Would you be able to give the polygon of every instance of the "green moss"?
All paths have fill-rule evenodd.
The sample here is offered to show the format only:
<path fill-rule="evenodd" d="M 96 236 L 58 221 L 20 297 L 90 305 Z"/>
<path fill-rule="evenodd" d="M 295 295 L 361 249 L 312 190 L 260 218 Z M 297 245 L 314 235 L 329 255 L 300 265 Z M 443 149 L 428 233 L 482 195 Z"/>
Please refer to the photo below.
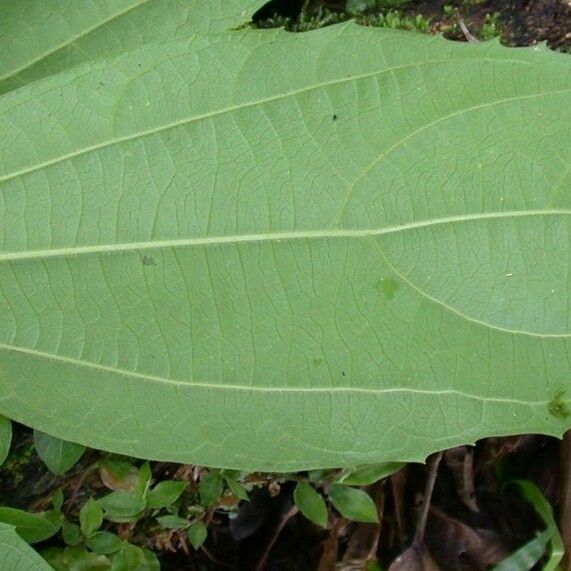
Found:
<path fill-rule="evenodd" d="M 280 16 L 257 22 L 255 27 L 262 28 L 275 28 L 282 27 L 291 32 L 306 32 L 334 24 L 349 20 L 352 15 L 342 12 L 339 13 L 326 10 L 322 10 L 316 15 L 311 15 L 303 11 L 298 19 L 292 19 L 284 16 Z"/>
<path fill-rule="evenodd" d="M 493 39 L 501 36 L 502 32 L 502 28 L 500 20 L 500 15 L 497 11 L 492 14 L 487 14 L 485 21 L 480 31 L 479 35 L 481 39 L 485 41 Z"/>
<path fill-rule="evenodd" d="M 320 9 L 314 12 L 306 10 L 302 11 L 299 18 L 294 19 L 282 16 L 278 16 L 256 22 L 255 27 L 262 28 L 273 28 L 282 27 L 289 31 L 296 32 L 305 32 L 353 19 L 361 25 L 399 29 L 426 33 L 430 32 L 430 20 L 419 14 L 413 17 L 405 16 L 403 12 L 396 9 L 384 9 L 388 6 L 397 6 L 399 2 L 389 2 L 378 5 L 382 12 L 370 12 L 364 4 L 362 11 L 356 9 L 361 4 L 355 4 L 354 10 L 341 11 L 335 12 L 325 9 Z M 400 2 L 405 5 L 409 2 Z"/>
<path fill-rule="evenodd" d="M 363 25 L 367 25 L 395 29 L 399 29 L 424 33 L 430 32 L 430 20 L 419 14 L 414 17 L 408 17 L 396 10 L 390 10 L 385 13 L 377 14 L 372 14 L 356 18 L 357 22 Z"/>

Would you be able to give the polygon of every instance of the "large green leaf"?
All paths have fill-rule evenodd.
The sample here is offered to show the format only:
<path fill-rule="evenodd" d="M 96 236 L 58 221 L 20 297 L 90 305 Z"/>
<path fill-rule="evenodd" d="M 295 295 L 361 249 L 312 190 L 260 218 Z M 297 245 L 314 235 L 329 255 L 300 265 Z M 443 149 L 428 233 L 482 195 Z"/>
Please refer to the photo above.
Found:
<path fill-rule="evenodd" d="M 495 44 L 463 45 L 440 39 L 347 24 L 304 34 L 251 30 L 145 47 L 115 59 L 92 62 L 0 97 L 0 413 L 62 438 L 130 455 L 234 468 L 288 470 L 423 459 L 429 452 L 491 435 L 532 432 L 560 435 L 569 425 L 571 253 L 571 58 L 542 49 L 508 49 Z"/>
<path fill-rule="evenodd" d="M 13 526 L 2 523 L 0 523 L 0 568 L 5 570 L 14 571 L 50 571 L 51 567 L 17 534 Z"/>
<path fill-rule="evenodd" d="M 98 0 L 92 3 L 81 0 L 1 0 L 0 9 L 0 93 L 20 87 L 29 82 L 58 72 L 83 62 L 119 54 L 147 43 L 188 38 L 197 32 L 206 33 L 227 30 L 248 21 L 255 9 L 263 4 L 262 0 Z"/>

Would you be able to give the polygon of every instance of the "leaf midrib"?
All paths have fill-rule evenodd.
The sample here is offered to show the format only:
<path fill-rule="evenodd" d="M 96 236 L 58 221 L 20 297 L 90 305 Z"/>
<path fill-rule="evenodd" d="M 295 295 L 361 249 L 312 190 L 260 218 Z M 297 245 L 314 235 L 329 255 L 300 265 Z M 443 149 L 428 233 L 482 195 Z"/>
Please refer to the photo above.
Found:
<path fill-rule="evenodd" d="M 428 389 L 402 388 L 377 388 L 347 387 L 343 386 L 335 387 L 280 387 L 216 384 L 189 380 L 185 381 L 147 374 L 112 366 L 99 364 L 74 358 L 17 346 L 0 343 L 0 351 L 15 352 L 52 361 L 67 363 L 74 366 L 90 368 L 103 372 L 141 379 L 145 381 L 153 383 L 175 385 L 181 387 L 212 390 L 269 393 L 314 393 L 318 394 L 353 393 L 378 396 L 383 394 L 400 393 L 409 393 L 433 396 L 454 395 L 486 402 L 496 402 L 526 405 L 535 404 L 547 404 L 548 401 L 529 401 L 510 398 L 492 397 L 487 397 L 454 389 L 432 390 Z"/>
<path fill-rule="evenodd" d="M 88 246 L 76 246 L 72 247 L 0 253 L 0 262 L 16 262 L 34 259 L 45 259 L 67 257 L 73 257 L 81 255 L 119 253 L 130 251 L 152 250 L 187 247 L 202 247 L 259 242 L 276 242 L 294 240 L 309 240 L 350 238 L 361 239 L 442 225 L 495 219 L 558 215 L 562 216 L 571 215 L 571 209 L 538 209 L 534 210 L 506 211 L 459 215 L 424 220 L 386 227 L 356 230 L 337 228 L 318 230 L 290 231 L 236 235 L 226 235 L 177 239 L 146 241 Z"/>
<path fill-rule="evenodd" d="M 283 93 L 255 100 L 229 106 L 190 117 L 186 117 L 160 126 L 119 137 L 91 145 L 16 171 L 0 176 L 0 184 L 11 180 L 77 157 L 95 151 L 150 136 L 192 123 L 261 105 L 282 100 L 318 89 L 382 75 L 388 73 L 410 68 L 418 68 L 430 65 L 461 63 L 461 60 L 435 60 L 425 62 L 402 65 L 367 73 L 313 84 L 307 87 L 296 89 Z M 562 94 L 571 92 L 571 87 L 566 89 L 508 97 L 473 106 L 438 117 L 438 121 L 473 111 L 515 101 Z M 508 60 L 513 63 L 529 65 L 530 61 Z M 500 58 L 480 58 L 480 61 L 498 61 Z M 112 124 L 116 123 L 112 117 Z M 422 131 L 425 126 L 417 131 Z M 429 127 L 434 123 L 430 122 Z"/>

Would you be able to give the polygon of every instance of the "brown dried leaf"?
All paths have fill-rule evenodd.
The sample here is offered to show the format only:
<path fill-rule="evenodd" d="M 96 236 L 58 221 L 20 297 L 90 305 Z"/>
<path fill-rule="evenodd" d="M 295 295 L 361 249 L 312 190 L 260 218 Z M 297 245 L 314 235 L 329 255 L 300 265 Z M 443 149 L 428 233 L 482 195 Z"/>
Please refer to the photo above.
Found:
<path fill-rule="evenodd" d="M 455 483 L 458 495 L 464 505 L 474 512 L 479 512 L 479 508 L 477 502 L 475 494 L 473 460 L 473 448 L 466 446 L 461 446 L 444 451 L 444 460 L 451 473 Z"/>
<path fill-rule="evenodd" d="M 430 517 L 426 535 L 426 542 L 442 565 L 446 561 L 446 568 L 457 570 L 483 571 L 491 568 L 509 555 L 510 551 L 497 534 L 491 530 L 475 529 L 448 515 L 433 506 L 430 510 Z"/>
<path fill-rule="evenodd" d="M 347 565 L 350 563 L 353 566 L 360 564 L 363 570 L 367 562 L 375 558 L 378 546 L 382 523 L 376 524 L 358 523 L 353 528 L 349 542 L 343 558 L 343 563 Z M 384 485 L 385 481 L 380 481 L 368 488 L 368 492 L 375 502 L 379 516 L 379 521 L 382 522 L 383 518 L 385 500 Z"/>
<path fill-rule="evenodd" d="M 428 550 L 424 545 L 414 544 L 407 549 L 398 557 L 391 564 L 388 571 L 438 571 L 440 569 Z"/>
<path fill-rule="evenodd" d="M 341 530 L 347 522 L 344 517 L 339 517 L 334 522 L 328 537 L 324 544 L 317 571 L 335 571 L 338 553 L 338 541 Z"/>
<path fill-rule="evenodd" d="M 522 434 L 508 437 L 494 437 L 488 438 L 483 441 L 483 449 L 481 455 L 481 468 L 488 471 L 499 460 L 507 455 L 523 448 L 529 445 L 536 439 L 535 435 Z"/>
<path fill-rule="evenodd" d="M 408 473 L 406 465 L 405 467 L 391 476 L 390 477 L 391 486 L 393 498 L 394 508 L 400 546 L 403 547 L 405 542 L 405 501 L 404 499 Z"/>

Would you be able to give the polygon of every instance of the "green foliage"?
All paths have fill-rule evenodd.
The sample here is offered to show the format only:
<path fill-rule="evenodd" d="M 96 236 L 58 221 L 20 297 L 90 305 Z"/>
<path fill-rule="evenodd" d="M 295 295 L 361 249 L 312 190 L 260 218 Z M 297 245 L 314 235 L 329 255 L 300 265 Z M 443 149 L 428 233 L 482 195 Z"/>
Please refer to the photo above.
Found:
<path fill-rule="evenodd" d="M 493 571 L 516 571 L 531 570 L 539 562 L 546 552 L 548 545 L 553 535 L 553 529 L 546 529 L 521 547 L 493 568 Z"/>
<path fill-rule="evenodd" d="M 6 144 L 0 148 L 0 359 L 0 411 L 58 435 L 34 434 L 38 453 L 53 473 L 63 474 L 79 460 L 84 448 L 61 437 L 128 454 L 242 469 L 287 470 L 358 465 L 333 476 L 327 469 L 310 472 L 311 483 L 324 478 L 328 500 L 345 518 L 376 523 L 376 506 L 366 492 L 347 486 L 370 484 L 434 450 L 492 434 L 534 431 L 558 435 L 571 423 L 565 388 L 568 378 L 570 284 L 561 260 L 569 261 L 569 207 L 560 165 L 570 162 L 568 133 L 559 127 L 570 122 L 570 63 L 541 49 L 512 52 L 497 46 L 459 46 L 437 39 L 408 36 L 389 29 L 429 31 L 430 21 L 391 9 L 405 2 L 349 0 L 346 7 L 359 21 L 390 30 L 366 30 L 351 23 L 295 38 L 281 31 L 244 30 L 218 34 L 245 22 L 262 1 L 111 0 L 96 7 L 18 0 L 0 3 L 0 129 Z M 153 487 L 151 467 L 110 458 L 96 466 L 110 493 L 81 507 L 78 523 L 64 519 L 62 491 L 53 496 L 54 510 L 41 515 L 0 507 L 0 565 L 10 569 L 35 558 L 19 538 L 38 543 L 60 532 L 66 547 L 51 547 L 42 553 L 56 570 L 154 571 L 160 567 L 155 555 L 105 529 L 112 522 L 136 524 L 146 516 L 165 529 L 185 530 L 194 550 L 208 538 L 204 522 L 229 494 L 246 501 L 249 493 L 236 472 L 214 470 L 204 474 L 197 489 L 185 493 L 188 482 L 164 480 Z M 546 530 L 515 553 L 512 561 L 531 565 L 548 550 L 548 570 L 557 567 L 563 551 L 550 506 L 528 483 L 517 483 L 546 523 Z M 310 482 L 301 481 L 293 494 L 301 513 L 319 525 L 327 526 L 327 502 Z M 294 31 L 314 30 L 350 17 L 321 11 L 284 24 Z M 10 449 L 11 422 L 0 416 L 0 462 Z M 479 35 L 486 40 L 502 33 L 498 15 L 489 15 Z"/>
<path fill-rule="evenodd" d="M 333 505 L 341 515 L 348 519 L 360 522 L 369 523 L 378 523 L 378 516 L 376 507 L 372 499 L 365 491 L 340 484 L 335 484 L 330 487 L 329 497 Z"/>
<path fill-rule="evenodd" d="M 154 500 L 153 507 L 147 506 L 146 499 L 153 491 L 147 493 L 147 482 L 150 478 L 150 464 L 144 462 L 132 484 L 133 490 L 116 490 L 98 500 L 91 498 L 82 506 L 79 515 L 79 524 L 65 520 L 61 510 L 65 501 L 63 495 L 59 489 L 52 499 L 55 510 L 40 515 L 5 507 L 0 508 L 0 521 L 12 525 L 18 534 L 29 543 L 36 543 L 53 537 L 61 528 L 62 538 L 67 547 L 52 547 L 42 550 L 42 555 L 56 570 L 69 571 L 99 569 L 123 569 L 127 571 L 153 570 L 158 569 L 158 561 L 155 555 L 123 540 L 114 533 L 100 529 L 105 519 L 115 522 L 129 521 L 136 524 L 139 518 L 143 517 L 145 510 L 156 510 L 156 500 L 160 499 L 160 504 L 170 506 L 181 495 L 183 482 L 176 482 L 176 489 L 172 481 L 165 481 L 166 486 L 157 485 L 155 489 L 159 491 Z M 160 524 L 170 528 L 189 527 L 191 522 L 171 514 L 157 518 Z M 116 467 L 121 466 L 124 474 L 129 473 L 124 464 L 110 463 Z M 137 493 L 142 489 L 146 491 L 144 495 Z M 167 494 L 172 501 L 166 502 Z M 0 549 L 0 558 L 4 553 Z"/>
<path fill-rule="evenodd" d="M 391 10 L 378 14 L 374 14 L 360 18 L 357 21 L 362 24 L 372 26 L 412 31 L 416 31 L 422 33 L 428 33 L 430 30 L 430 20 L 419 14 L 413 17 L 403 15 L 400 11 Z"/>
<path fill-rule="evenodd" d="M 110 0 L 100 3 L 73 2 L 69 3 L 49 2 L 38 2 L 34 0 L 1 0 L 0 5 L 0 53 L 4 54 L 0 62 L 0 94 L 20 87 L 26 84 L 96 59 L 117 55 L 146 44 L 157 42 L 186 40 L 197 32 L 212 33 L 230 29 L 248 21 L 253 13 L 263 2 L 259 0 L 225 0 L 221 2 L 205 0 Z"/>
<path fill-rule="evenodd" d="M 41 554 L 55 571 L 107 571 L 111 570 L 111 561 L 105 556 L 89 552 L 81 547 L 70 547 L 62 548 L 53 547 L 42 550 Z M 133 569 L 128 571 L 134 571 L 134 567 Z"/>
<path fill-rule="evenodd" d="M 137 476 L 134 483 L 133 490 L 134 492 L 142 497 L 146 497 L 147 496 L 152 476 L 150 464 L 147 460 L 137 471 Z"/>
<path fill-rule="evenodd" d="M 42 551 L 42 555 L 51 566 L 57 571 L 160 571 L 160 566 L 158 560 L 154 554 L 146 549 L 142 549 L 136 546 L 127 544 L 110 556 L 91 552 L 82 547 L 48 548 Z"/>
<path fill-rule="evenodd" d="M 138 469 L 128 462 L 108 458 L 100 463 L 101 473 L 115 490 L 97 500 L 90 498 L 84 503 L 79 512 L 79 524 L 67 520 L 62 512 L 65 498 L 61 490 L 57 490 L 52 497 L 53 510 L 42 514 L 37 514 L 6 507 L 0 508 L 0 522 L 11 525 L 21 537 L 30 543 L 36 543 L 51 538 L 61 529 L 61 537 L 66 547 L 58 547 L 42 550 L 42 554 L 54 568 L 69 571 L 99 569 L 123 569 L 127 571 L 139 571 L 143 569 L 158 569 L 158 561 L 155 555 L 132 544 L 107 529 L 101 529 L 105 520 L 113 522 L 129 522 L 136 526 L 144 517 L 165 508 L 175 510 L 174 504 L 179 500 L 187 482 L 165 480 L 150 489 L 151 474 L 150 465 L 147 461 Z M 159 525 L 169 529 L 187 529 L 195 522 L 170 513 L 156 518 Z M 4 554 L 0 548 L 0 558 Z"/>
<path fill-rule="evenodd" d="M 306 482 L 300 481 L 296 486 L 294 493 L 294 499 L 295 503 L 303 515 L 313 522 L 322 527 L 327 527 L 328 512 L 326 504 L 321 494 L 316 491 L 312 485 Z"/>
<path fill-rule="evenodd" d="M 184 490 L 187 484 L 186 482 L 176 481 L 163 481 L 153 488 L 146 496 L 146 507 L 150 509 L 158 509 L 167 507 L 175 503 Z"/>
<path fill-rule="evenodd" d="M 383 11 L 389 9 L 401 8 L 419 1 L 417 0 L 347 0 L 345 7 L 346 11 L 350 13 L 357 14 L 369 11 Z"/>
<path fill-rule="evenodd" d="M 61 529 L 62 533 L 62 537 L 65 544 L 69 546 L 78 546 L 82 541 L 82 532 L 81 528 L 77 524 L 66 521 L 63 521 Z"/>
<path fill-rule="evenodd" d="M 31 547 L 30 548 L 12 526 L 0 522 L 0 569 L 8 571 L 50 571 L 50 567 L 46 563 Z"/>
<path fill-rule="evenodd" d="M 204 506 L 209 507 L 218 503 L 223 492 L 224 485 L 224 481 L 221 475 L 218 471 L 214 471 L 207 474 L 200 482 L 200 496 L 201 502 Z"/>
<path fill-rule="evenodd" d="M 43 433 L 36 430 L 34 433 L 34 441 L 37 453 L 49 469 L 55 474 L 61 475 L 68 471 L 81 457 L 86 449 L 83 446 L 57 438 L 48 434 Z"/>
<path fill-rule="evenodd" d="M 568 260 L 569 216 L 560 163 L 569 160 L 569 133 L 557 127 L 571 121 L 569 59 L 541 48 L 513 50 L 496 45 L 460 45 L 442 39 L 346 24 L 295 36 L 279 30 L 249 30 L 140 47 L 116 57 L 106 55 L 1 96 L 0 130 L 12 144 L 1 147 L 0 192 L 11 199 L 0 211 L 5 237 L 0 253 L 2 374 L 0 411 L 64 438 L 124 453 L 211 466 L 282 471 L 423 459 L 432 450 L 494 434 L 536 431 L 559 436 L 571 419 L 549 414 L 550 387 L 568 384 L 569 284 L 560 262 Z M 61 333 L 52 323 L 83 323 L 81 351 L 75 335 Z M 270 60 L 274 65 L 271 81 L 258 73 Z M 29 195 L 51 208 L 30 208 Z"/>
<path fill-rule="evenodd" d="M 390 463 L 385 463 L 363 466 L 345 470 L 343 474 L 337 479 L 338 483 L 343 483 L 347 485 L 356 485 L 360 486 L 372 484 L 396 472 L 402 468 L 404 464 L 400 462 L 388 462 Z"/>
<path fill-rule="evenodd" d="M 191 524 L 188 520 L 179 516 L 173 515 L 164 515 L 156 518 L 159 524 L 165 528 L 170 529 L 182 529 L 186 528 Z"/>
<path fill-rule="evenodd" d="M 195 550 L 199 549 L 204 543 L 207 538 L 208 531 L 205 525 L 202 521 L 198 521 L 192 525 L 188 528 L 187 533 L 188 539 L 190 543 Z"/>
<path fill-rule="evenodd" d="M 123 547 L 123 542 L 116 534 L 106 531 L 100 531 L 93 534 L 86 539 L 86 546 L 92 551 L 98 554 L 107 555 L 118 551 Z"/>
<path fill-rule="evenodd" d="M 93 499 L 91 497 L 83 506 L 80 511 L 79 516 L 81 531 L 85 537 L 89 538 L 100 528 L 103 522 L 103 510 L 100 504 Z"/>
<path fill-rule="evenodd" d="M 64 502 L 65 499 L 64 494 L 61 488 L 55 491 L 52 496 L 51 500 L 54 510 L 58 512 L 62 509 Z"/>
<path fill-rule="evenodd" d="M 242 500 L 248 501 L 249 499 L 248 491 L 246 489 L 234 476 L 224 471 L 223 476 L 227 486 L 230 491 L 237 499 Z"/>
<path fill-rule="evenodd" d="M 100 506 L 104 511 L 105 518 L 117 522 L 126 522 L 136 520 L 138 515 L 143 511 L 146 505 L 145 498 L 135 492 L 117 490 L 97 500 Z"/>
<path fill-rule="evenodd" d="M 2 465 L 5 461 L 8 456 L 10 450 L 12 439 L 12 425 L 11 420 L 1 415 L 0 416 L 0 465 Z"/>
<path fill-rule="evenodd" d="M 99 474 L 106 487 L 115 491 L 119 490 L 130 491 L 137 490 L 140 495 L 144 495 L 146 489 L 150 482 L 151 476 L 147 462 L 139 469 L 130 462 L 111 457 L 100 460 L 98 464 Z"/>
<path fill-rule="evenodd" d="M 545 525 L 547 530 L 551 531 L 551 535 L 548 546 L 549 548 L 548 557 L 542 571 L 554 571 L 558 569 L 564 554 L 564 546 L 554 515 L 552 507 L 548 501 L 534 483 L 527 480 L 517 480 L 511 483 L 517 486 L 521 494 L 533 507 L 542 520 Z"/>
<path fill-rule="evenodd" d="M 316 14 L 308 12 L 302 12 L 297 19 L 293 19 L 286 17 L 279 16 L 263 21 L 257 22 L 256 27 L 263 28 L 278 28 L 282 27 L 291 32 L 300 33 L 307 32 L 340 23 L 351 19 L 352 15 L 348 12 L 332 12 L 325 9 Z"/>
<path fill-rule="evenodd" d="M 56 534 L 60 528 L 60 523 L 56 515 L 55 519 L 53 513 L 36 514 L 17 509 L 6 507 L 0 507 L 0 523 L 14 527 L 18 535 L 24 540 L 29 543 L 36 543 L 50 538 Z"/>
<path fill-rule="evenodd" d="M 146 549 L 143 549 L 133 545 L 125 545 L 113 558 L 113 566 L 112 571 L 159 571 L 160 566 L 155 554 Z"/>
<path fill-rule="evenodd" d="M 501 37 L 502 32 L 502 28 L 500 19 L 500 15 L 497 11 L 491 14 L 487 14 L 484 23 L 481 28 L 479 34 L 480 39 L 485 40 L 483 41 L 491 40 L 497 37 Z"/>
<path fill-rule="evenodd" d="M 559 565 L 564 555 L 564 545 L 550 503 L 533 482 L 526 480 L 510 480 L 505 483 L 505 486 L 511 485 L 516 486 L 521 494 L 533 507 L 545 525 L 546 529 L 521 547 L 495 567 L 493 571 L 506 571 L 532 569 L 547 554 L 547 559 L 542 569 L 546 571 L 555 571 L 559 569 Z"/>

